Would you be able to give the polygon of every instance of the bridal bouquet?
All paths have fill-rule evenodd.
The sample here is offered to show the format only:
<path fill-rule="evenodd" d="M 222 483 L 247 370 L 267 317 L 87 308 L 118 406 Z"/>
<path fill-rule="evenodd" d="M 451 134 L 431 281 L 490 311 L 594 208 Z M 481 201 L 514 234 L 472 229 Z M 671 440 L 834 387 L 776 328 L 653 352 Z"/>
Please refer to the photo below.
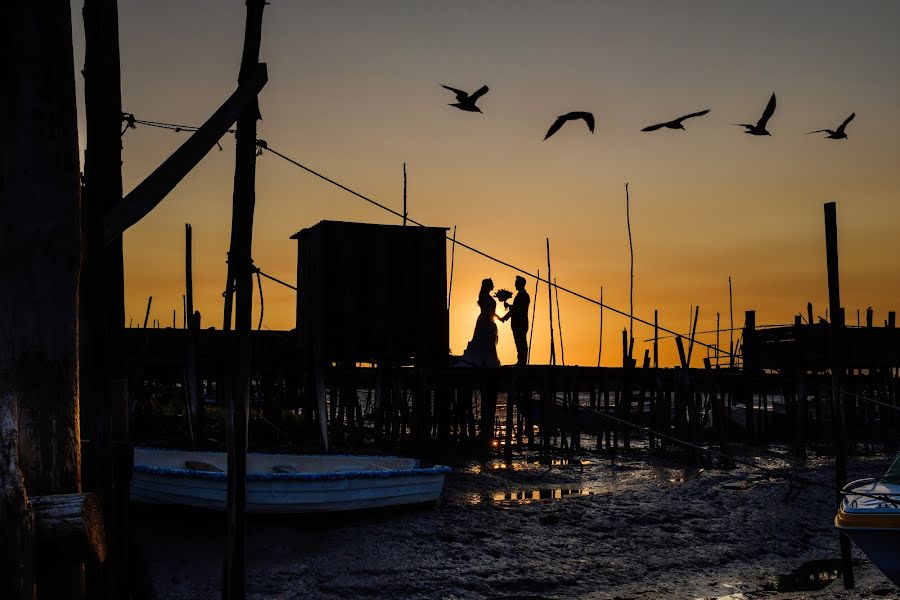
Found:
<path fill-rule="evenodd" d="M 495 292 L 495 298 L 501 302 L 505 302 L 504 303 L 514 296 L 511 291 L 504 289 L 500 289 Z"/>

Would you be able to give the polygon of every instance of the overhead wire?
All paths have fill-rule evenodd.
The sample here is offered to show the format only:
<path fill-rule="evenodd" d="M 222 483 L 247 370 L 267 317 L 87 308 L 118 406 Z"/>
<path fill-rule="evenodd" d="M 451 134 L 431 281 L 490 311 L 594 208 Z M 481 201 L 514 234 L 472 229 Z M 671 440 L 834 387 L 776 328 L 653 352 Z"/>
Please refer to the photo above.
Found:
<path fill-rule="evenodd" d="M 270 145 L 263 139 L 257 139 L 258 155 L 266 151 L 348 193 L 399 218 L 405 218 L 408 222 L 421 227 L 429 226 L 358 192 L 284 154 Z M 688 336 L 653 323 L 561 285 L 557 285 L 556 288 L 575 297 L 609 310 L 618 315 L 631 318 L 638 322 L 674 336 L 684 337 Z M 552 283 L 527 270 L 445 234 L 445 238 L 452 243 L 505 267 L 551 285 Z M 199 127 L 139 119 L 134 118 L 133 123 L 179 132 L 184 131 L 196 131 Z M 719 349 L 719 355 L 741 357 L 739 353 Z M 696 340 L 695 343 L 715 350 L 715 345 Z M 123 118 L 130 113 L 123 113 Z M 228 133 L 234 133 L 233 129 Z"/>

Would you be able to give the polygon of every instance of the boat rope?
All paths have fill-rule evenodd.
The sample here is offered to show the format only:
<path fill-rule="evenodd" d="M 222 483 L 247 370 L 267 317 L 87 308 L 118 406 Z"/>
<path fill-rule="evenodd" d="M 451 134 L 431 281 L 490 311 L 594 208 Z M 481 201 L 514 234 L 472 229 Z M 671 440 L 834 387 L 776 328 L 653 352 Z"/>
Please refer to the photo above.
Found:
<path fill-rule="evenodd" d="M 559 290 L 624 317 L 628 317 L 640 323 L 677 337 L 690 338 L 689 335 L 682 334 L 631 314 L 561 285 L 556 285 L 546 279 L 541 279 L 539 275 L 449 236 L 445 235 L 446 239 L 452 243 L 503 266 L 543 282 Z M 400 218 L 404 218 L 412 224 L 423 227 L 428 226 L 405 215 L 342 184 L 282 153 L 268 144 L 267 140 L 257 139 L 258 157 L 267 151 L 295 166 L 347 192 L 356 197 Z M 198 127 L 164 122 L 144 120 L 134 118 L 132 123 L 179 132 L 197 131 Z M 740 358 L 741 354 L 718 348 L 719 355 Z M 696 340 L 696 344 L 716 350 L 715 345 Z M 131 113 L 123 113 L 123 119 Z M 229 130 L 230 134 L 235 130 Z"/>

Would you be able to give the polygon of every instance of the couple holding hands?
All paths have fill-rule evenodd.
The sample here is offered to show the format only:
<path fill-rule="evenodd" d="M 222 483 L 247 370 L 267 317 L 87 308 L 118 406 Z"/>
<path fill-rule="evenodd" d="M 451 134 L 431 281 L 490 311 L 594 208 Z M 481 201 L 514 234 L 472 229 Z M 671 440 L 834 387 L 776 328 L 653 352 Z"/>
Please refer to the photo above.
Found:
<path fill-rule="evenodd" d="M 523 366 L 527 365 L 528 351 L 527 332 L 529 327 L 528 312 L 530 297 L 525 290 L 526 279 L 518 275 L 515 279 L 516 294 L 511 305 L 508 301 L 514 295 L 506 289 L 498 290 L 495 297 L 502 302 L 507 310 L 506 314 L 500 318 L 496 313 L 497 302 L 491 295 L 494 285 L 492 279 L 483 279 L 477 302 L 480 308 L 473 335 L 462 357 L 456 366 L 499 367 L 500 363 L 497 354 L 498 328 L 494 319 L 498 319 L 502 322 L 511 321 L 511 328 L 517 351 L 517 359 L 516 366 Z"/>

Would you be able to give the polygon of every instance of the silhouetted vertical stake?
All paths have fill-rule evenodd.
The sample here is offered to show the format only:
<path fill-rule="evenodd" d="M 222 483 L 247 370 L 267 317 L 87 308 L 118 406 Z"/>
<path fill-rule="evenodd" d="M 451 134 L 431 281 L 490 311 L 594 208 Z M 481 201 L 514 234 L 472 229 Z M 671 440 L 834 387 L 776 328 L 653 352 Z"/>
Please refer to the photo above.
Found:
<path fill-rule="evenodd" d="M 827 274 L 829 297 L 829 306 L 832 317 L 830 328 L 833 416 L 834 428 L 836 492 L 837 506 L 841 503 L 840 491 L 846 483 L 846 451 L 843 404 L 841 391 L 842 357 L 840 352 L 844 321 L 840 302 L 838 248 L 836 213 L 836 203 L 830 202 L 824 204 Z M 846 535 L 840 533 L 840 544 L 845 589 L 852 589 L 855 585 L 851 556 L 850 542 Z"/>
<path fill-rule="evenodd" d="M 654 311 L 654 330 L 653 353 L 653 364 L 654 368 L 659 368 L 658 342 L 659 338 L 658 317 L 658 311 L 656 308 Z"/>
<path fill-rule="evenodd" d="M 556 365 L 553 324 L 553 304 L 551 278 L 550 251 L 549 238 L 546 238 L 546 245 L 548 270 L 546 280 L 548 284 L 548 303 L 549 321 L 550 343 L 550 350 L 549 365 Z"/>
<path fill-rule="evenodd" d="M 715 355 L 715 360 L 716 368 L 719 369 L 719 359 L 720 337 L 720 314 L 718 311 L 716 314 L 716 332 Z"/>
<path fill-rule="evenodd" d="M 602 350 L 603 338 L 603 314 L 604 310 L 603 297 L 603 288 L 601 285 L 600 292 L 600 326 L 598 348 L 598 357 L 597 366 L 600 367 L 601 365 Z"/>
<path fill-rule="evenodd" d="M 626 197 L 626 216 L 628 232 L 630 253 L 630 277 L 629 300 L 629 330 L 628 332 L 629 338 L 633 340 L 633 304 L 634 270 L 634 258 L 630 217 L 630 208 L 629 185 L 626 181 L 625 185 Z"/>
<path fill-rule="evenodd" d="M 196 439 L 201 433 L 200 425 L 201 421 L 200 413 L 202 409 L 200 405 L 197 373 L 196 368 L 196 337 L 197 333 L 194 318 L 193 290 L 192 277 L 192 228 L 191 224 L 185 224 L 185 293 L 184 297 L 185 329 L 185 388 L 192 444 L 196 444 Z"/>
<path fill-rule="evenodd" d="M 251 349 L 253 276 L 252 251 L 253 221 L 255 202 L 256 154 L 256 122 L 260 117 L 257 100 L 245 109 L 237 120 L 232 225 L 229 259 L 229 270 L 234 281 L 235 299 L 235 335 L 231 343 L 227 419 L 228 462 L 226 506 L 226 536 L 223 578 L 223 600 L 244 600 L 246 591 L 246 492 L 247 438 Z M 261 39 L 261 28 L 265 0 L 246 0 L 247 14 L 239 83 L 247 79 L 258 64 Z"/>
<path fill-rule="evenodd" d="M 557 326 L 559 333 L 560 342 L 561 362 L 562 366 L 565 366 L 564 349 L 563 332 L 561 322 L 561 316 L 559 304 L 558 288 L 555 277 L 553 281 L 553 286 L 555 291 L 555 295 L 557 312 Z"/>
<path fill-rule="evenodd" d="M 453 232 L 453 236 L 451 246 L 451 261 L 450 274 L 448 288 L 448 322 L 449 320 L 449 312 L 451 304 L 452 286 L 453 282 L 454 266 L 455 258 L 456 236 L 456 232 L 458 226 L 454 225 Z"/>
<path fill-rule="evenodd" d="M 407 207 L 407 177 L 406 164 L 404 161 L 403 166 L 403 219 L 402 223 L 405 227 L 407 224 L 407 218 L 408 214 Z"/>
<path fill-rule="evenodd" d="M 540 280 L 540 272 L 538 268 L 535 284 L 535 290 L 533 298 L 531 320 L 530 324 L 531 328 L 529 334 L 527 363 L 530 364 L 530 358 L 533 336 L 535 325 L 536 308 L 538 297 L 538 288 Z"/>
<path fill-rule="evenodd" d="M 730 318 L 729 337 L 729 364 L 732 369 L 735 365 L 735 358 L 734 354 L 735 352 L 733 334 L 734 330 L 733 309 L 733 304 L 732 281 L 730 275 L 728 279 L 729 289 L 729 314 Z"/>
<path fill-rule="evenodd" d="M 696 331 L 698 321 L 699 313 L 699 305 L 694 308 L 693 323 L 691 327 L 687 358 L 687 365 L 689 369 L 690 367 L 693 347 L 694 347 Z"/>
<path fill-rule="evenodd" d="M 148 322 L 152 303 L 152 296 L 149 296 L 147 306 L 143 323 L 143 328 L 146 329 L 147 327 Z"/>

